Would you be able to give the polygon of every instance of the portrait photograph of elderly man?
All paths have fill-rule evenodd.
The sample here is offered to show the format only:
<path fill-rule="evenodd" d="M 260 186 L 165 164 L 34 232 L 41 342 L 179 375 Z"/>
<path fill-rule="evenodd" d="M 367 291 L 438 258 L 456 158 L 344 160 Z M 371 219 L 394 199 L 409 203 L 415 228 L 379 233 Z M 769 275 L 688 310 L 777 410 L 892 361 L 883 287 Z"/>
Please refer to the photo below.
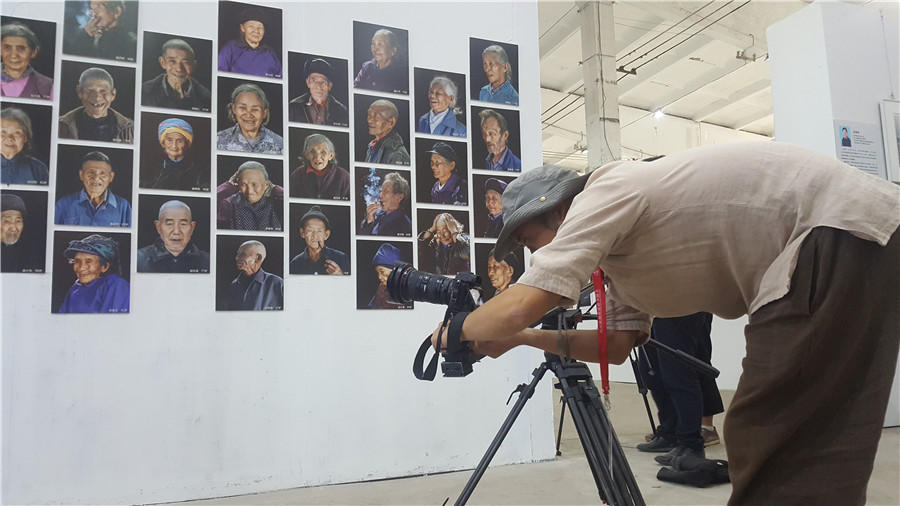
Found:
<path fill-rule="evenodd" d="M 503 110 L 472 107 L 473 116 L 479 121 L 482 141 L 473 140 L 473 163 L 475 168 L 498 171 L 513 172 L 521 172 L 521 159 L 515 154 L 520 152 L 519 121 L 518 111 Z"/>
<path fill-rule="evenodd" d="M 130 61 L 135 61 L 137 43 L 138 1 L 106 0 L 65 0 L 65 7 L 63 41 L 63 53 L 96 58 Z"/>
<path fill-rule="evenodd" d="M 335 275 L 350 275 L 350 259 L 348 253 L 350 249 L 350 211 L 348 206 L 335 206 L 298 204 L 292 203 L 290 208 L 291 224 L 290 244 L 291 258 L 289 269 L 290 274 Z"/>
<path fill-rule="evenodd" d="M 413 303 L 397 304 L 389 300 L 386 282 L 397 261 L 412 263 L 412 244 L 408 242 L 393 241 L 389 242 L 362 240 L 357 240 L 357 305 L 357 309 L 414 309 Z"/>
<path fill-rule="evenodd" d="M 475 195 L 473 204 L 474 208 L 474 233 L 476 237 L 491 238 L 497 238 L 503 226 L 503 208 L 502 197 L 507 185 L 514 179 L 510 177 L 501 177 L 481 175 L 473 175 L 473 190 Z"/>
<path fill-rule="evenodd" d="M 483 290 L 482 295 L 484 301 L 489 300 L 515 283 L 524 271 L 524 252 L 523 248 L 517 248 L 506 255 L 504 259 L 498 261 L 493 254 L 494 243 L 475 243 L 475 272 L 481 277 Z"/>
<path fill-rule="evenodd" d="M 62 139 L 76 139 L 130 144 L 134 143 L 134 80 L 135 70 L 131 68 L 107 66 L 101 68 L 78 62 L 63 61 L 62 67 L 60 111 L 68 111 L 59 117 L 58 137 Z M 116 108 L 112 108 L 115 101 Z"/>
<path fill-rule="evenodd" d="M 318 131 L 291 127 L 289 135 L 291 163 L 299 164 L 290 174 L 290 197 L 331 200 L 350 200 L 350 173 L 340 165 L 349 162 L 349 134 L 344 132 Z"/>
<path fill-rule="evenodd" d="M 347 106 L 348 100 L 347 77 L 348 60 L 291 52 L 288 56 L 289 66 L 289 94 L 292 98 L 288 105 L 289 121 L 312 124 L 344 127 L 348 126 L 349 116 Z"/>
<path fill-rule="evenodd" d="M 51 309 L 52 313 L 85 313 L 116 314 L 129 313 L 130 309 L 129 253 L 130 249 L 130 233 L 118 233 L 88 234 L 84 232 L 56 231 L 54 235 L 53 285 Z"/>
<path fill-rule="evenodd" d="M 437 141 L 425 138 L 416 138 L 416 178 L 417 202 L 422 203 L 462 206 L 468 205 L 467 160 L 467 146 L 466 142 L 444 141 Z"/>
<path fill-rule="evenodd" d="M 217 117 L 217 134 L 216 145 L 218 150 L 279 155 L 283 153 L 284 143 L 282 136 L 281 85 L 272 83 L 250 83 L 220 77 L 218 84 L 219 102 L 225 104 L 218 109 L 223 112 Z"/>
<path fill-rule="evenodd" d="M 212 42 L 209 40 L 151 32 L 144 32 L 143 53 L 143 78 L 148 79 L 141 84 L 141 104 L 145 106 L 207 112 L 211 109 L 211 72 L 209 63 L 211 58 Z"/>
<path fill-rule="evenodd" d="M 386 169 L 371 169 L 357 166 L 356 173 L 357 203 L 356 201 L 357 234 L 364 235 L 411 237 L 411 191 L 409 183 L 410 171 L 394 171 Z"/>
<path fill-rule="evenodd" d="M 141 133 L 140 188 L 194 191 L 208 191 L 210 187 L 210 119 L 186 116 L 175 117 L 165 114 L 143 112 L 141 116 Z"/>
<path fill-rule="evenodd" d="M 29 104 L 16 104 L 4 103 L 0 112 L 0 162 L 0 182 L 9 184 L 48 185 L 49 171 L 48 167 L 50 140 L 50 124 L 52 120 L 52 107 Z"/>
<path fill-rule="evenodd" d="M 58 160 L 65 161 L 60 167 L 57 177 L 57 195 L 63 195 L 55 204 L 54 224 L 107 227 L 130 227 L 132 209 L 129 201 L 132 187 L 132 150 L 99 149 L 83 146 L 59 145 Z"/>
<path fill-rule="evenodd" d="M 209 198 L 183 197 L 174 198 L 170 196 L 141 194 L 139 198 L 138 215 L 136 219 L 138 245 L 136 267 L 137 272 L 156 273 L 208 273 L 210 269 L 210 260 L 209 249 L 210 241 Z"/>
<path fill-rule="evenodd" d="M 420 133 L 465 138 L 467 133 L 466 120 L 465 87 L 465 76 L 461 74 L 418 68 L 414 68 L 415 115 L 418 119 L 416 125 L 416 132 Z M 459 89 L 464 90 L 461 96 Z"/>
<path fill-rule="evenodd" d="M 354 98 L 355 112 L 355 161 L 375 164 L 410 165 L 409 142 L 410 137 L 408 101 L 355 94 Z"/>
<path fill-rule="evenodd" d="M 283 210 L 284 188 L 271 180 L 270 174 L 277 175 L 281 179 L 281 160 L 248 160 L 242 162 L 233 173 L 216 188 L 217 204 L 217 225 L 219 229 L 276 231 L 283 230 Z M 228 159 L 228 164 L 219 164 L 219 173 L 226 171 L 233 160 Z M 263 162 L 267 162 L 273 170 L 272 173 Z M 219 157 L 220 163 L 225 157 Z"/>
<path fill-rule="evenodd" d="M 353 84 L 354 88 L 401 94 L 409 94 L 408 30 L 354 21 L 353 31 L 354 51 L 354 68 L 357 72 Z"/>
<path fill-rule="evenodd" d="M 474 38 L 470 38 L 470 79 L 471 98 L 481 101 L 515 106 L 519 106 L 519 97 L 514 84 L 518 82 L 518 46 L 514 44 L 496 42 Z"/>
<path fill-rule="evenodd" d="M 233 2 L 219 2 L 219 35 L 218 70 L 226 72 L 278 78 L 282 77 L 282 63 L 280 58 L 282 46 L 282 13 L 280 9 Z"/>
<path fill-rule="evenodd" d="M 51 100 L 53 96 L 53 79 L 55 67 L 54 57 L 56 28 L 56 23 L 3 16 L 0 20 L 0 60 L 2 64 L 0 71 L 0 96 L 22 98 Z"/>
<path fill-rule="evenodd" d="M 284 309 L 284 270 L 283 237 L 264 237 L 219 235 L 216 242 L 217 246 L 216 311 L 271 311 Z"/>
<path fill-rule="evenodd" d="M 47 192 L 3 190 L 0 194 L 0 273 L 43 273 L 45 270 L 47 214 Z"/>
<path fill-rule="evenodd" d="M 468 213 L 459 211 L 444 211 L 428 209 L 418 209 L 418 221 L 421 231 L 417 236 L 419 246 L 418 251 L 419 269 L 437 274 L 453 276 L 460 272 L 471 272 L 471 256 L 470 237 L 465 231 L 468 227 Z"/>

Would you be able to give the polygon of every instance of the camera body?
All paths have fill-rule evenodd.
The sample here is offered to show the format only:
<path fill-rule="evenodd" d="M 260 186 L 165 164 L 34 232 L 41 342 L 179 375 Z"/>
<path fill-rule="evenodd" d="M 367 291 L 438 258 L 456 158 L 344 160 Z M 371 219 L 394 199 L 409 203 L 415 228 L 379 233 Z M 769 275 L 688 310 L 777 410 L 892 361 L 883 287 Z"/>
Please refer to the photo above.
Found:
<path fill-rule="evenodd" d="M 480 276 L 469 272 L 459 273 L 455 278 L 451 278 L 416 270 L 409 263 L 397 262 L 388 278 L 386 285 L 392 302 L 404 304 L 415 301 L 446 305 L 447 309 L 444 319 L 445 324 L 449 325 L 446 350 L 442 353 L 444 361 L 441 365 L 443 376 L 462 377 L 472 372 L 472 364 L 482 357 L 472 357 L 470 347 L 459 339 L 461 327 L 465 314 L 474 310 L 481 304 L 482 289 Z"/>

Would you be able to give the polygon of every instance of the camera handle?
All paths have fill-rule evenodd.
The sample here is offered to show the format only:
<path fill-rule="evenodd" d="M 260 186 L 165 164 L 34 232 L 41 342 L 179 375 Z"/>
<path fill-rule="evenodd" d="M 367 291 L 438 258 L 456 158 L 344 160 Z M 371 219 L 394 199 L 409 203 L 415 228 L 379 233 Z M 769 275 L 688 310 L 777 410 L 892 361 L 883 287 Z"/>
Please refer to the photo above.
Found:
<path fill-rule="evenodd" d="M 447 338 L 446 349 L 443 353 L 435 351 L 427 367 L 423 367 L 428 349 L 433 347 L 430 333 L 425 339 L 416 354 L 413 365 L 413 373 L 418 380 L 433 381 L 436 375 L 439 356 L 443 355 L 445 360 L 441 365 L 443 376 L 462 377 L 472 372 L 472 362 L 480 360 L 483 356 L 470 357 L 470 348 L 460 340 L 462 325 L 469 312 L 453 312 L 449 307 L 442 325 L 447 327 L 447 331 L 443 333 Z M 439 339 L 438 350 L 442 347 Z"/>

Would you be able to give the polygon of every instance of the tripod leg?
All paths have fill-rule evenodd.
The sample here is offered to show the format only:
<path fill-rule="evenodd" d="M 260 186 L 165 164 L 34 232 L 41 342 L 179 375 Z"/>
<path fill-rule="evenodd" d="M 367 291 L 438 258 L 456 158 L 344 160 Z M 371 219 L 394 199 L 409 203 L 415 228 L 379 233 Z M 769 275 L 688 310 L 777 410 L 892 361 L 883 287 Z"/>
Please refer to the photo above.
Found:
<path fill-rule="evenodd" d="M 564 418 L 565 416 L 566 404 L 563 396 L 560 399 L 561 407 L 561 411 L 558 430 L 556 445 L 556 456 L 562 456 L 560 449 L 561 445 L 561 439 L 563 428 Z"/>
<path fill-rule="evenodd" d="M 640 369 L 640 361 L 643 359 L 649 366 L 649 361 L 645 355 L 642 348 L 638 348 L 634 351 L 637 355 L 637 361 L 631 356 L 629 356 L 639 392 L 642 395 L 645 407 L 651 426 L 652 434 L 656 437 L 657 431 L 655 422 L 647 395 L 648 389 L 642 373 Z"/>
<path fill-rule="evenodd" d="M 549 365 L 545 362 L 535 369 L 533 373 L 534 378 L 520 393 L 519 397 L 485 454 L 481 460 L 455 503 L 457 506 L 465 504 L 493 458 L 529 398 L 534 394 L 536 387 L 548 369 Z"/>

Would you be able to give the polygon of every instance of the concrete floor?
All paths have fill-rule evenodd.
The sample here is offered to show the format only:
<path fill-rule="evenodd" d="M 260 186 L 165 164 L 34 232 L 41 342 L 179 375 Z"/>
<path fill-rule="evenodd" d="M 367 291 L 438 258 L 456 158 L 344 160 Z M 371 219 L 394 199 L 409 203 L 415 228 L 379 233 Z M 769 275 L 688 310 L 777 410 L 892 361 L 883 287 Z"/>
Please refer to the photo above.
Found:
<path fill-rule="evenodd" d="M 559 505 L 600 504 L 599 496 L 573 424 L 568 414 L 563 428 L 562 455 L 555 460 L 537 463 L 492 467 L 487 470 L 468 501 L 471 505 L 527 505 L 550 504 Z M 471 472 L 456 472 L 435 475 L 380 481 L 295 489 L 258 494 L 178 503 L 188 505 L 377 505 L 384 504 L 397 505 L 442 504 L 449 497 L 449 505 L 455 501 L 471 476 Z M 724 505 L 732 491 L 729 484 L 713 485 L 707 488 L 698 488 L 659 481 L 655 477 L 660 466 L 653 461 L 653 454 L 639 452 L 633 447 L 642 441 L 650 428 L 643 401 L 634 384 L 614 383 L 611 387 L 612 409 L 609 415 L 647 505 Z M 868 505 L 899 505 L 900 499 L 900 427 L 884 429 L 868 491 Z M 707 459 L 726 459 L 724 444 L 707 447 Z M 733 391 L 721 391 L 727 410 Z M 723 415 L 714 418 L 721 436 Z M 557 404 L 555 420 L 559 418 Z"/>

